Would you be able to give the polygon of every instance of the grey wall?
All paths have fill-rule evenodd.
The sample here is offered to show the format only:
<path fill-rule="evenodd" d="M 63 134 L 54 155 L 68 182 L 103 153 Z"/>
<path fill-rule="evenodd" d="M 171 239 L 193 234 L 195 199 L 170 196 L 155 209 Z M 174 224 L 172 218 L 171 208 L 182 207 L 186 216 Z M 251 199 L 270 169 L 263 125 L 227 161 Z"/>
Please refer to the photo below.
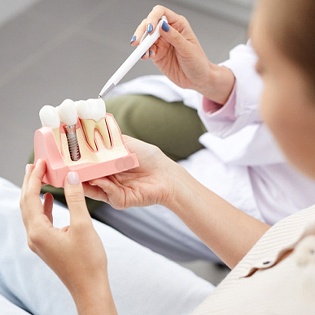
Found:
<path fill-rule="evenodd" d="M 0 26 L 5 23 L 10 19 L 13 18 L 31 5 L 40 0 L 0 0 Z"/>
<path fill-rule="evenodd" d="M 244 24 L 248 24 L 251 14 L 253 8 L 256 0 L 170 0 L 168 1 L 180 4 L 186 5 L 197 8 L 204 11 L 208 11 L 221 16 L 240 23 Z"/>

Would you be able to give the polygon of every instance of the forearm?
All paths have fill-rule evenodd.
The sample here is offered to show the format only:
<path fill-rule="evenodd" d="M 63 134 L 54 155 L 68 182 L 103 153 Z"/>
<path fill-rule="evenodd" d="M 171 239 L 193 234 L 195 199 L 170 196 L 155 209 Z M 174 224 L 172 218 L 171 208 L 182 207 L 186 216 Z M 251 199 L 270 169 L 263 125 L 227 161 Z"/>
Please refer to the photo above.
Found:
<path fill-rule="evenodd" d="M 228 266 L 232 268 L 239 262 L 258 240 L 267 230 L 269 226 L 244 213 L 227 202 L 201 184 L 195 179 L 178 164 L 176 176 L 173 176 L 175 182 L 172 185 L 175 189 L 164 204 L 180 217 L 187 225 L 192 230 L 204 241 L 206 245 L 214 251 Z"/>

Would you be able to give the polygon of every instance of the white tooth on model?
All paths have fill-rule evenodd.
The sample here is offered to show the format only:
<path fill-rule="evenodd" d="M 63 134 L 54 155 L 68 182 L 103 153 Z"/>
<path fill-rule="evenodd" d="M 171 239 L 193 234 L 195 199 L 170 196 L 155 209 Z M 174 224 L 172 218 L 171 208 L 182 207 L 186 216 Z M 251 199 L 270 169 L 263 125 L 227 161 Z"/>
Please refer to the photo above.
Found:
<path fill-rule="evenodd" d="M 85 101 L 77 101 L 76 104 L 78 115 L 81 120 L 81 124 L 82 124 L 87 141 L 91 148 L 96 151 L 97 149 L 95 142 L 95 128 L 99 132 L 103 139 L 104 143 L 107 148 L 110 148 L 111 144 L 110 138 L 107 126 L 105 120 L 106 112 L 106 108 L 105 104 L 103 100 L 99 98 L 100 99 L 89 99 Z"/>
<path fill-rule="evenodd" d="M 66 125 L 65 128 L 66 135 L 67 137 L 69 150 L 71 159 L 74 161 L 76 161 L 80 159 L 80 153 L 76 132 L 76 125 L 78 117 L 78 116 L 76 108 L 74 101 L 70 100 L 71 99 L 66 99 L 57 107 L 58 109 L 59 117 L 61 122 Z"/>
<path fill-rule="evenodd" d="M 75 102 L 70 99 L 66 99 L 57 107 L 60 119 L 60 121 L 64 124 L 68 126 L 76 125 L 78 117 L 77 111 L 76 109 Z"/>
<path fill-rule="evenodd" d="M 44 105 L 39 112 L 39 116 L 43 127 L 49 127 L 53 129 L 59 128 L 60 124 L 60 120 L 58 112 L 58 110 L 56 107 L 49 105 Z"/>
<path fill-rule="evenodd" d="M 57 143 L 58 148 L 60 148 L 60 133 L 59 129 L 60 125 L 60 120 L 57 108 L 53 106 L 49 105 L 44 105 L 39 112 L 39 116 L 43 127 L 48 127 L 52 129 L 54 134 L 55 139 Z"/>

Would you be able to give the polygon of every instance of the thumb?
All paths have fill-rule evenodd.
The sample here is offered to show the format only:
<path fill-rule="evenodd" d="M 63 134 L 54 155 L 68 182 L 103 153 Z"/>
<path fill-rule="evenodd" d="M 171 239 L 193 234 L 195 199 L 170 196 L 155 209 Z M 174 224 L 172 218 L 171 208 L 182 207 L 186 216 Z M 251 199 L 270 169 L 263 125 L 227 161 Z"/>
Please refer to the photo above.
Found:
<path fill-rule="evenodd" d="M 81 181 L 77 172 L 72 172 L 72 171 L 67 174 L 64 185 L 65 196 L 70 214 L 70 225 L 80 222 L 84 221 L 86 222 L 91 221 L 90 215 L 86 206 L 85 197 Z"/>

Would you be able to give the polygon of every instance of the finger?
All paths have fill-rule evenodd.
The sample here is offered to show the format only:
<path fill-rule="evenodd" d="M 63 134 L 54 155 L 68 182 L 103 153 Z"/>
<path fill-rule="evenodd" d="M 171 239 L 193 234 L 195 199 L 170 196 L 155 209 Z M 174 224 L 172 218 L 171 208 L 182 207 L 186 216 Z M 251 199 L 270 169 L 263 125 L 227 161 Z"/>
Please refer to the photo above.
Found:
<path fill-rule="evenodd" d="M 143 54 L 141 58 L 143 60 L 145 60 L 151 57 L 152 54 L 151 49 L 151 48 Z"/>
<path fill-rule="evenodd" d="M 102 201 L 108 203 L 108 196 L 106 192 L 105 192 L 93 182 L 88 182 L 90 183 L 83 183 L 83 187 L 85 196 L 95 200 Z"/>
<path fill-rule="evenodd" d="M 24 222 L 31 220 L 36 217 L 37 217 L 39 213 L 43 213 L 43 209 L 40 197 L 40 193 L 42 181 L 46 171 L 46 165 L 44 161 L 38 160 L 34 166 L 27 167 L 27 171 L 24 179 L 23 186 L 22 194 L 20 202 Z"/>
<path fill-rule="evenodd" d="M 40 191 L 42 186 L 43 178 L 46 172 L 46 165 L 45 161 L 41 160 L 37 160 L 36 164 L 34 165 L 33 169 L 31 169 L 28 179 L 27 186 L 26 186 L 28 190 L 30 190 L 34 193 L 39 195 Z"/>
<path fill-rule="evenodd" d="M 77 172 L 69 172 L 66 177 L 64 187 L 65 195 L 68 207 L 70 214 L 70 225 L 72 226 L 81 223 L 79 224 L 86 223 L 84 224 L 91 223 L 91 219 L 86 205 L 84 193 L 82 185 Z"/>
<path fill-rule="evenodd" d="M 92 180 L 91 182 L 90 182 L 92 186 L 96 186 L 102 189 L 103 192 L 107 194 L 107 191 L 109 191 L 112 184 L 113 185 L 114 185 L 111 180 L 110 181 L 108 177 L 104 177 L 106 178 Z"/>
<path fill-rule="evenodd" d="M 170 45 L 174 46 L 178 52 L 184 51 L 188 50 L 187 49 L 188 40 L 176 29 L 171 26 L 171 24 L 164 21 L 161 26 L 160 33 L 162 38 L 167 41 Z"/>
<path fill-rule="evenodd" d="M 151 46 L 149 52 L 149 58 L 153 58 L 155 56 L 156 52 L 157 49 L 155 44 Z"/>
<path fill-rule="evenodd" d="M 107 203 L 109 203 L 116 208 L 121 206 L 122 205 L 116 203 L 119 202 L 119 196 L 121 196 L 121 187 L 118 181 L 116 179 L 115 181 L 115 176 L 109 176 L 104 178 L 98 179 L 96 179 L 90 182 L 94 187 L 94 193 L 99 193 L 98 197 L 101 197 L 101 200 Z"/>
<path fill-rule="evenodd" d="M 141 39 L 146 30 L 146 20 L 144 19 L 137 28 L 132 38 L 131 45 L 134 46 L 139 45 Z"/>
<path fill-rule="evenodd" d="M 31 177 L 32 170 L 33 170 L 35 165 L 33 164 L 27 164 L 25 168 L 25 173 L 22 186 L 22 196 L 23 196 L 29 181 L 30 175 Z"/>
<path fill-rule="evenodd" d="M 51 223 L 52 225 L 53 223 L 53 218 L 52 214 L 53 204 L 54 199 L 52 195 L 53 194 L 47 193 L 44 196 L 44 201 L 43 205 L 44 213 L 47 217 Z"/>
<path fill-rule="evenodd" d="M 176 14 L 176 13 L 169 9 L 163 6 L 159 5 L 156 5 L 148 15 L 146 19 L 143 20 L 137 28 L 132 38 L 132 40 L 131 44 L 135 46 L 135 45 L 139 45 L 141 39 L 143 35 L 146 31 L 151 31 L 148 33 L 152 33 L 155 30 L 158 23 L 163 15 L 166 16 L 166 17 L 170 24 L 175 23 L 178 19 L 179 15 Z"/>
<path fill-rule="evenodd" d="M 150 23 L 153 27 L 153 31 L 154 30 L 159 21 L 162 17 L 163 16 L 165 16 L 170 24 L 174 23 L 175 22 L 178 20 L 179 15 L 177 14 L 173 11 L 165 7 L 160 5 L 156 5 L 148 15 L 146 19 L 146 23 L 147 27 Z"/>

